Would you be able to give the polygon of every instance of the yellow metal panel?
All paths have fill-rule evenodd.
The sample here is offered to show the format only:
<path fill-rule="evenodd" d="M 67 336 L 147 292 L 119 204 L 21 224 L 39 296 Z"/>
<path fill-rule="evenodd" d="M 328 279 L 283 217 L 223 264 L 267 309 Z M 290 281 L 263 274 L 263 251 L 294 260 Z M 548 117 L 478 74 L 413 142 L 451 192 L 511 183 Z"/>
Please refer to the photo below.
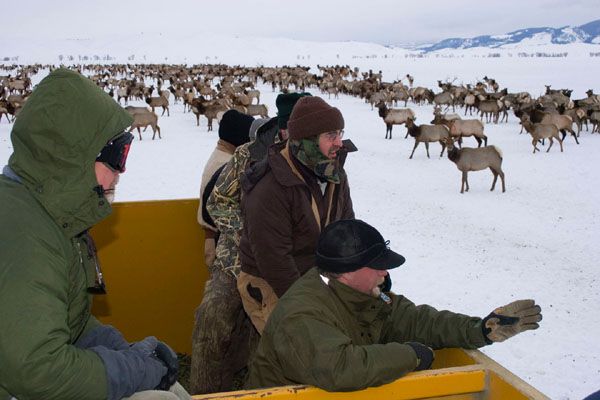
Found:
<path fill-rule="evenodd" d="M 202 252 L 203 242 L 203 232 L 196 220 L 198 199 L 185 200 L 114 203 L 112 215 L 93 229 L 92 234 L 95 239 L 107 287 L 108 294 L 95 297 L 92 311 L 103 323 L 112 324 L 122 332 L 129 341 L 138 340 L 149 335 L 153 335 L 166 342 L 177 351 L 191 353 L 191 339 L 195 308 L 200 304 L 207 275 Z"/>
<path fill-rule="evenodd" d="M 488 387 L 489 396 L 485 400 L 501 400 L 505 399 L 518 400 L 527 400 L 532 398 L 519 391 L 517 387 L 510 384 L 505 380 L 501 378 L 495 373 L 493 371 L 489 371 L 488 378 L 489 378 Z"/>
<path fill-rule="evenodd" d="M 511 372 L 489 357 L 477 350 L 464 350 L 467 354 L 475 360 L 477 364 L 488 371 L 488 387 L 486 391 L 489 395 L 484 399 L 489 400 L 519 399 L 542 400 L 550 400 L 548 397 Z"/>
<path fill-rule="evenodd" d="M 438 398 L 444 396 L 450 396 L 464 394 L 472 394 L 482 392 L 485 387 L 486 373 L 475 366 L 453 369 L 424 371 L 410 374 L 389 384 L 352 392 L 327 392 L 314 387 L 302 386 L 291 386 L 266 389 L 192 396 L 197 400 L 257 400 L 266 397 L 275 400 L 366 400 L 376 399 L 400 400 Z"/>
<path fill-rule="evenodd" d="M 433 363 L 430 369 L 437 369 L 453 367 L 472 365 L 476 364 L 475 360 L 461 349 L 457 348 L 445 348 L 447 349 L 435 350 L 435 358 Z"/>

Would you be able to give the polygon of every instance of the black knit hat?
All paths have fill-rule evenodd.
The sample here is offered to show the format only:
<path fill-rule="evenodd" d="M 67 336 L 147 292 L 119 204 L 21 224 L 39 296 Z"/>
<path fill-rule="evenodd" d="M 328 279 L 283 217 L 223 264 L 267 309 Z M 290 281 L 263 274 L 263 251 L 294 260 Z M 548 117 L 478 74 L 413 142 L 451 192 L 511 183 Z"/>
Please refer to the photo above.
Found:
<path fill-rule="evenodd" d="M 396 253 L 388 248 L 388 243 L 376 229 L 363 221 L 355 219 L 349 220 L 340 220 L 330 224 L 322 230 L 318 242 L 316 256 L 316 265 L 324 271 L 336 273 L 343 273 L 355 271 L 363 267 L 368 267 L 379 270 L 386 270 L 395 268 L 405 263 L 405 258 L 401 255 Z"/>
<path fill-rule="evenodd" d="M 296 93 L 283 93 L 278 95 L 276 99 L 277 114 L 278 120 L 278 125 L 280 129 L 287 129 L 287 123 L 289 119 L 292 112 L 293 108 L 296 103 L 301 97 L 312 96 L 309 92 L 303 92 L 299 93 L 295 92 Z"/>
<path fill-rule="evenodd" d="M 288 131 L 290 139 L 302 139 L 318 135 L 322 133 L 340 130 L 344 129 L 344 120 L 340 110 L 329 105 L 321 97 L 302 97 L 295 105 L 288 121 Z"/>
<path fill-rule="evenodd" d="M 248 142 L 249 142 L 249 130 L 254 118 L 246 114 L 241 113 L 233 109 L 231 109 L 224 113 L 219 125 L 219 138 L 237 147 Z"/>

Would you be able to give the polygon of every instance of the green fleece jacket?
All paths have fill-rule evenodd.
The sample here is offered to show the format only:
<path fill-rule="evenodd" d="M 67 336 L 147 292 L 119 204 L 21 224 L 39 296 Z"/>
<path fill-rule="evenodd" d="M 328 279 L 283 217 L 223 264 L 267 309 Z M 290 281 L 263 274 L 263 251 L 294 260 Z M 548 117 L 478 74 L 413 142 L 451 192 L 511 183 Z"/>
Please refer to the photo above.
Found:
<path fill-rule="evenodd" d="M 73 71 L 60 69 L 53 72 L 38 85 L 19 114 L 11 132 L 13 151 L 8 164 L 17 177 L 0 176 L 0 400 L 13 396 L 19 399 L 105 399 L 107 395 L 107 380 L 103 362 L 95 352 L 76 348 L 72 343 L 99 324 L 90 314 L 91 298 L 86 289 L 95 282 L 95 269 L 80 234 L 110 214 L 111 208 L 105 197 L 93 189 L 98 186 L 94 168 L 95 158 L 106 143 L 129 126 L 133 120 L 117 103 L 88 79 Z"/>
<path fill-rule="evenodd" d="M 446 347 L 478 348 L 485 345 L 480 318 L 435 309 L 426 305 L 417 306 L 407 299 L 390 293 L 391 304 L 357 291 L 335 280 L 330 280 L 328 285 L 321 278 L 316 269 L 312 269 L 296 282 L 279 301 L 268 321 L 255 356 L 251 363 L 247 388 L 258 388 L 297 384 L 308 384 L 330 391 L 353 391 L 390 382 L 414 370 L 417 364 L 417 357 L 413 349 L 404 343 L 414 341 L 422 343 L 436 349 Z"/>

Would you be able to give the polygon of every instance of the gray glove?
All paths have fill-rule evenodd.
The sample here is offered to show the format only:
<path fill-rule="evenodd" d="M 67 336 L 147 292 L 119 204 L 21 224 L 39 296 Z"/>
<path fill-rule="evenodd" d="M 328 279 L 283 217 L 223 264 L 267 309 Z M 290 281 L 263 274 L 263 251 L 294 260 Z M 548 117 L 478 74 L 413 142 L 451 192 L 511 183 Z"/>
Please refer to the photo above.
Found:
<path fill-rule="evenodd" d="M 129 348 L 129 343 L 124 338 L 122 334 L 115 328 L 109 325 L 101 325 L 91 330 L 86 336 L 85 336 L 78 339 L 74 344 L 76 347 L 86 349 L 98 346 L 103 346 L 112 350 L 124 350 Z"/>
<path fill-rule="evenodd" d="M 179 361 L 176 353 L 167 345 L 163 342 L 159 341 L 156 348 L 155 352 L 155 356 L 162 361 L 167 368 L 167 373 L 163 377 L 160 383 L 155 389 L 160 390 L 168 391 L 169 389 L 177 380 L 179 369 Z"/>
<path fill-rule="evenodd" d="M 162 379 L 167 373 L 167 368 L 164 363 L 156 357 L 155 352 L 159 341 L 154 337 L 148 337 L 143 340 L 134 344 L 127 349 L 118 351 L 111 350 L 103 346 L 94 347 L 89 349 L 94 351 L 101 357 L 106 369 L 108 384 L 108 396 L 109 400 L 117 400 L 139 391 L 155 389 L 160 383 Z"/>
<path fill-rule="evenodd" d="M 535 304 L 535 300 L 518 300 L 504 306 L 497 308 L 482 320 L 482 329 L 488 345 L 494 342 L 501 342 L 517 334 L 527 330 L 537 329 L 539 326 L 538 322 L 542 321 L 541 307 Z"/>

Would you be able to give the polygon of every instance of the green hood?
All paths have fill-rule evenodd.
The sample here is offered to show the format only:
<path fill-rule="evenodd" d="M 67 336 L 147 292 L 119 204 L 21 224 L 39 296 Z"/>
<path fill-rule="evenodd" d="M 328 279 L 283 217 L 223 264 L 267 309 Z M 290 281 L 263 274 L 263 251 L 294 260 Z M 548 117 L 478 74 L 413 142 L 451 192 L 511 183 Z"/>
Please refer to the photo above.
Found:
<path fill-rule="evenodd" d="M 94 166 L 95 158 L 108 141 L 131 125 L 133 119 L 127 112 L 90 80 L 75 72 L 67 69 L 58 69 L 43 79 L 33 92 L 18 116 L 11 133 L 11 138 L 14 150 L 9 160 L 9 167 L 22 178 L 23 183 L 62 229 L 67 237 L 71 237 L 87 229 L 110 214 L 111 208 L 105 198 L 93 189 L 98 186 Z"/>

